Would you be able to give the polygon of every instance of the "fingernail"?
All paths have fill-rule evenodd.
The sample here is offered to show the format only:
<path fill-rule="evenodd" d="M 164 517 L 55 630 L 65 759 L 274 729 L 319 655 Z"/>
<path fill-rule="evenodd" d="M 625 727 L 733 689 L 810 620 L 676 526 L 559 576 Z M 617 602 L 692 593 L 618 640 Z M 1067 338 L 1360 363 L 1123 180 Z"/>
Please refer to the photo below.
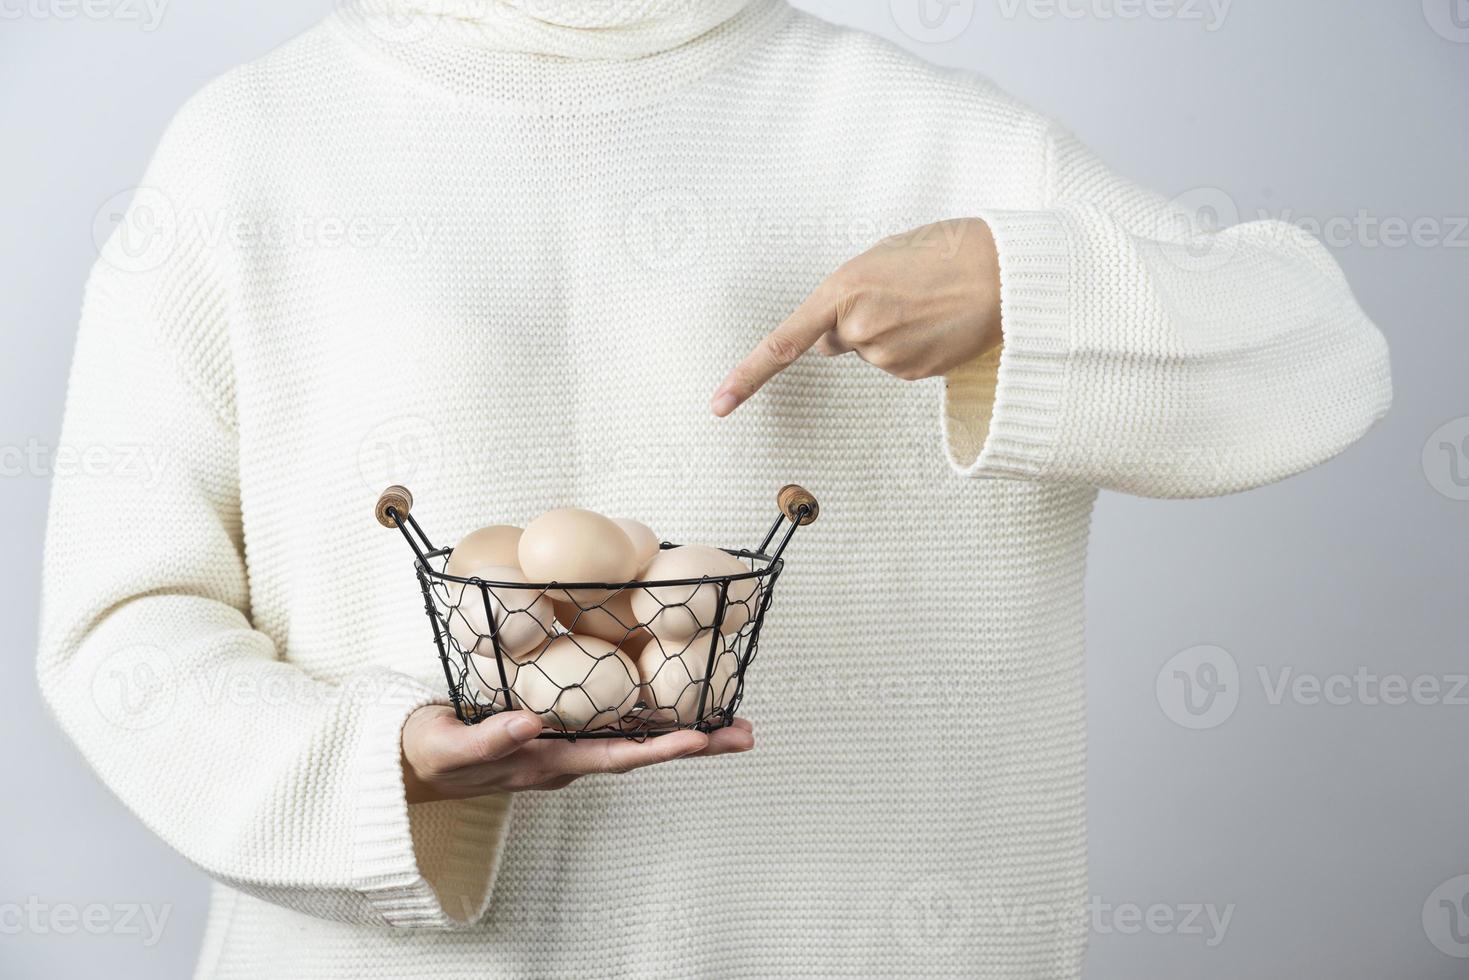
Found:
<path fill-rule="evenodd" d="M 717 416 L 723 417 L 733 411 L 738 406 L 738 399 L 733 393 L 725 391 L 717 394 L 712 403 L 712 411 Z"/>
<path fill-rule="evenodd" d="M 507 722 L 507 730 L 512 737 L 521 740 L 527 740 L 539 734 L 541 726 L 537 723 L 525 717 L 517 717 Z"/>

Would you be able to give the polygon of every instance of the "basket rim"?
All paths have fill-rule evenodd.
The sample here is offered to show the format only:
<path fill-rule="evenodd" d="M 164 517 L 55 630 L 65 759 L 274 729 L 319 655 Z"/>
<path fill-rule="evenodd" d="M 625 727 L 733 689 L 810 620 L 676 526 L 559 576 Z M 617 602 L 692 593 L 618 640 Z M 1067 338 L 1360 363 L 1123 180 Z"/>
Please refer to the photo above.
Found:
<path fill-rule="evenodd" d="M 547 592 L 554 590 L 621 591 L 637 588 L 669 588 L 757 580 L 773 577 L 783 568 L 784 559 L 745 549 L 718 549 L 735 557 L 765 562 L 765 567 L 738 574 L 707 576 L 686 579 L 615 582 L 499 582 L 472 576 L 454 576 L 426 567 L 426 560 L 445 556 L 453 552 L 453 547 L 444 547 L 425 553 L 423 561 L 415 560 L 415 568 L 431 581 L 512 590 L 537 590 Z M 667 550 L 681 546 L 663 541 L 659 550 Z"/>

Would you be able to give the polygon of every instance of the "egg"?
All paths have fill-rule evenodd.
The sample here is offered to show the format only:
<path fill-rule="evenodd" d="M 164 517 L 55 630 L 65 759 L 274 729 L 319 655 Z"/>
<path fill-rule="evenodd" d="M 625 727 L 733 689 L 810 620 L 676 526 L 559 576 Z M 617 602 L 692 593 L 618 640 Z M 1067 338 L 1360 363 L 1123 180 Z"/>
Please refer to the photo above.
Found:
<path fill-rule="evenodd" d="M 644 587 L 634 590 L 632 608 L 637 621 L 643 624 L 659 639 L 667 641 L 686 639 L 704 629 L 712 628 L 721 586 L 711 583 L 676 586 Z M 697 544 L 662 550 L 641 573 L 641 579 L 648 582 L 669 581 L 749 573 L 750 569 L 740 559 L 718 549 Z M 758 580 L 751 578 L 729 583 L 725 612 L 720 628 L 725 635 L 737 631 L 752 617 Z"/>
<path fill-rule="evenodd" d="M 636 664 L 610 643 L 590 636 L 564 635 L 551 642 L 545 649 L 521 662 L 512 686 L 512 691 L 518 707 L 541 715 L 547 724 L 566 731 L 589 731 L 615 723 L 635 706 L 640 689 L 640 681 Z"/>
<path fill-rule="evenodd" d="M 647 526 L 635 520 L 624 518 L 614 518 L 614 522 L 624 531 L 633 543 L 635 551 L 637 569 L 643 569 L 660 551 L 660 541 L 658 535 Z"/>
<path fill-rule="evenodd" d="M 585 590 L 572 590 L 578 594 L 568 599 L 555 599 L 554 604 L 556 618 L 568 632 L 593 636 L 615 644 L 627 652 L 630 646 L 640 649 L 647 637 L 646 631 L 639 629 L 631 604 L 631 591 L 622 591 L 607 597 L 597 604 L 579 603 Z"/>
<path fill-rule="evenodd" d="M 618 644 L 619 649 L 630 657 L 636 658 L 639 654 L 653 639 L 652 634 L 645 629 L 640 628 Z"/>
<path fill-rule="evenodd" d="M 519 567 L 518 546 L 523 532 L 521 528 L 508 525 L 492 525 L 467 534 L 453 549 L 445 567 L 445 574 L 457 577 L 470 577 L 473 569 L 489 566 Z"/>
<path fill-rule="evenodd" d="M 636 552 L 631 539 L 616 523 L 601 515 L 587 510 L 564 508 L 547 512 L 529 524 L 520 539 L 518 547 L 519 565 L 530 581 L 545 583 L 617 583 L 629 581 L 637 574 Z M 591 606 L 607 598 L 608 593 L 598 590 L 582 590 L 575 593 L 582 606 Z"/>
<path fill-rule="evenodd" d="M 502 684 L 496 659 L 492 656 L 471 655 L 468 659 L 468 667 L 464 682 L 463 693 L 466 699 L 472 700 L 483 709 L 488 708 L 498 711 L 506 708 L 506 688 Z M 518 662 L 508 656 L 504 658 L 505 677 L 513 692 L 513 685 L 518 672 Z"/>
<path fill-rule="evenodd" d="M 502 653 L 510 657 L 522 656 L 544 643 L 554 635 L 555 610 L 550 598 L 537 589 L 520 589 L 448 583 L 448 594 L 451 606 L 447 616 L 450 634 L 463 652 L 494 658 L 494 648 L 484 598 L 488 594 Z M 463 577 L 478 578 L 487 582 L 523 583 L 528 579 L 515 567 L 491 565 L 475 568 Z"/>
<path fill-rule="evenodd" d="M 735 678 L 738 670 L 738 656 L 724 638 L 720 637 L 709 685 L 705 680 L 709 664 L 712 630 L 706 630 L 676 648 L 658 643 L 651 644 L 639 655 L 637 663 L 645 701 L 649 710 L 649 720 L 661 724 L 689 725 L 706 720 L 731 704 L 736 690 Z M 699 718 L 699 702 L 702 695 L 704 699 L 703 716 Z"/>

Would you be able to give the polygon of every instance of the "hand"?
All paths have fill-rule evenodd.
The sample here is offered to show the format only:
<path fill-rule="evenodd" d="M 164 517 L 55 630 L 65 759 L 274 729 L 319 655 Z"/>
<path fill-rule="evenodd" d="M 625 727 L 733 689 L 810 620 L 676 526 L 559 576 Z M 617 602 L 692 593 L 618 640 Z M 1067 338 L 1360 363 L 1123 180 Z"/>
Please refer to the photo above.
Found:
<path fill-rule="evenodd" d="M 999 258 L 987 223 L 977 219 L 958 219 L 925 226 L 883 241 L 845 264 L 817 288 L 786 321 L 767 336 L 723 381 L 710 404 L 715 415 L 725 417 L 813 346 L 828 356 L 853 352 L 870 364 L 902 379 L 913 380 L 943 375 L 996 346 L 1001 338 Z"/>
<path fill-rule="evenodd" d="M 751 724 L 743 718 L 708 735 L 695 731 L 679 731 L 640 743 L 623 739 L 535 740 L 542 730 L 542 720 L 532 712 L 520 711 L 501 713 L 475 726 L 463 725 L 447 706 L 433 705 L 416 710 L 405 723 L 401 737 L 404 780 L 408 803 L 469 798 L 493 793 L 562 789 L 582 776 L 597 773 L 624 773 L 647 766 L 693 756 L 709 756 L 748 751 L 755 745 Z"/>

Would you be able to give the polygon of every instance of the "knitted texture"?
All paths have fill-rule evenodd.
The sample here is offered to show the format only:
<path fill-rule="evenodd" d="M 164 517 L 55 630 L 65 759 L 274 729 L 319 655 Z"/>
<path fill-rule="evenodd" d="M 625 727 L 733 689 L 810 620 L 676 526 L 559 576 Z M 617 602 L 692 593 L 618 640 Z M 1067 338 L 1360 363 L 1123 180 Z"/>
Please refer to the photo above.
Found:
<path fill-rule="evenodd" d="M 47 551 L 41 685 L 59 720 L 99 775 L 152 830 L 218 882 L 199 974 L 218 977 L 1077 977 L 1086 935 L 1082 576 L 1096 488 L 1170 497 L 1225 493 L 1277 479 L 1325 460 L 1364 432 L 1390 402 L 1386 349 L 1321 246 L 1272 222 L 1199 235 L 1173 206 L 1120 180 L 1057 127 L 972 76 L 934 69 L 875 39 L 820 23 L 774 2 L 585 4 L 600 21 L 555 16 L 578 5 L 370 0 L 209 86 L 181 111 L 88 285 L 62 439 L 94 462 L 57 473 Z M 547 508 L 572 504 L 645 520 L 668 540 L 753 546 L 773 515 L 775 488 L 796 480 L 819 494 L 824 517 L 798 536 L 766 622 L 743 709 L 761 732 L 756 752 L 580 781 L 562 792 L 407 806 L 397 741 L 406 715 L 446 693 L 404 542 L 371 519 L 376 493 L 393 481 L 411 486 L 423 527 L 442 544 L 491 521 L 523 524 Z M 1005 346 L 940 382 L 904 383 L 850 358 L 803 358 L 728 420 L 713 419 L 706 402 L 724 373 L 831 271 L 885 235 L 956 215 L 988 219 L 1001 252 Z"/>
<path fill-rule="evenodd" d="M 699 4 L 681 0 L 629 0 L 613 3 L 582 0 L 388 0 L 377 8 L 391 16 L 401 13 L 449 19 L 471 27 L 480 43 L 493 50 L 582 59 L 625 59 L 636 58 L 677 47 L 727 21 L 745 5 L 745 0 L 704 0 Z"/>

